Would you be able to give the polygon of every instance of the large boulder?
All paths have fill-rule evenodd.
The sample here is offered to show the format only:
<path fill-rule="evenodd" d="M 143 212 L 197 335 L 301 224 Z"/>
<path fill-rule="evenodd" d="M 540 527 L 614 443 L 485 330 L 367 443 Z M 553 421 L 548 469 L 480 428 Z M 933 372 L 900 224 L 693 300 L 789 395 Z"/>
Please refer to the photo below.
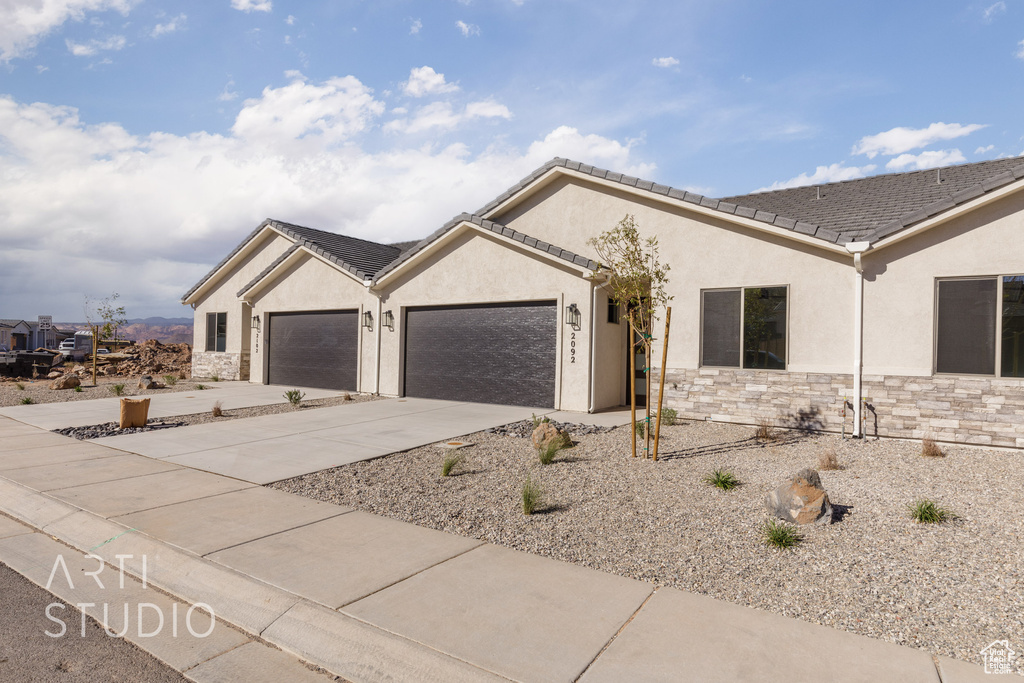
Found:
<path fill-rule="evenodd" d="M 153 389 L 160 389 L 165 388 L 163 384 L 153 379 L 152 376 L 144 375 L 139 379 L 138 388 L 146 390 Z"/>
<path fill-rule="evenodd" d="M 81 385 L 81 381 L 78 376 L 72 374 L 68 374 L 54 380 L 50 385 L 50 389 L 56 390 L 73 389 Z"/>
<path fill-rule="evenodd" d="M 549 422 L 541 422 L 534 430 L 532 434 L 532 439 L 534 447 L 539 449 L 553 440 L 558 440 L 563 448 L 567 448 L 572 446 L 572 441 L 570 436 L 567 431 L 557 429 L 554 425 Z"/>
<path fill-rule="evenodd" d="M 808 468 L 797 472 L 787 483 L 780 486 L 768 495 L 766 503 L 769 512 L 782 520 L 797 524 L 808 524 L 812 523 L 829 524 L 832 520 L 832 510 L 827 494 L 822 486 L 818 471 Z"/>

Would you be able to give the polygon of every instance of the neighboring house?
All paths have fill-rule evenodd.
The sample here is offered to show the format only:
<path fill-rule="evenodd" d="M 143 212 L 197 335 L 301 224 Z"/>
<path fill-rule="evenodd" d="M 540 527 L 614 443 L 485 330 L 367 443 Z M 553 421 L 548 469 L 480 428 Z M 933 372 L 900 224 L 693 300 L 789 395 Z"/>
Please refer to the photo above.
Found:
<path fill-rule="evenodd" d="M 869 434 L 1024 447 L 1024 254 L 1019 246 L 1024 220 L 1024 162 L 1006 159 L 716 200 L 558 158 L 554 159 L 474 214 L 462 214 L 418 244 L 384 245 L 267 220 L 182 298 L 195 309 L 194 374 L 295 386 L 324 386 L 392 395 L 420 396 L 592 411 L 627 403 L 627 335 L 588 240 L 632 213 L 645 235 L 658 235 L 663 261 L 670 264 L 673 327 L 666 372 L 665 402 L 687 418 L 753 423 L 765 418 L 786 425 L 839 431 L 844 399 L 854 406 Z"/>
<path fill-rule="evenodd" d="M 6 346 L 10 351 L 21 350 L 29 350 L 34 349 L 35 333 L 30 324 L 24 320 L 10 319 L 0 319 L 0 345 Z"/>

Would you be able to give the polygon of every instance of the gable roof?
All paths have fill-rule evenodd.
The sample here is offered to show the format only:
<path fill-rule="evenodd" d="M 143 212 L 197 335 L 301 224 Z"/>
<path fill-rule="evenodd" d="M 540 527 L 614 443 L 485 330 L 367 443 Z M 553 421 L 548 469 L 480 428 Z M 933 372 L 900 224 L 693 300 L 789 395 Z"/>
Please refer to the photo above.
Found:
<path fill-rule="evenodd" d="M 837 183 L 716 199 L 563 158 L 555 158 L 536 170 L 476 212 L 480 216 L 488 216 L 553 170 L 564 169 L 649 193 L 659 198 L 668 198 L 696 205 L 719 213 L 756 221 L 838 245 L 856 241 L 877 241 L 906 227 L 1024 178 L 1024 159 L 1012 158 L 919 171 L 882 175 Z M 820 189 L 822 200 L 816 199 Z"/>
<path fill-rule="evenodd" d="M 505 226 L 472 214 L 463 213 L 455 217 L 429 236 L 402 252 L 401 256 L 377 273 L 374 278 L 375 283 L 395 270 L 456 227 L 464 223 L 469 223 L 483 230 L 489 231 L 543 252 L 588 270 L 599 270 L 600 264 L 588 258 L 531 237 Z"/>
<path fill-rule="evenodd" d="M 1024 160 L 1016 157 L 917 171 L 879 175 L 847 181 L 728 197 L 724 201 L 782 215 L 791 216 L 825 228 L 851 240 L 874 242 L 905 227 L 1024 177 Z"/>
<path fill-rule="evenodd" d="M 9 328 L 13 328 L 23 323 L 27 325 L 30 324 L 25 321 L 20 319 L 0 319 L 0 326 Z"/>
<path fill-rule="evenodd" d="M 269 218 L 264 221 L 188 291 L 182 296 L 182 302 L 186 301 L 262 232 L 270 227 L 293 241 L 292 245 L 262 273 L 244 287 L 239 296 L 246 291 L 300 247 L 304 247 L 349 272 L 361 280 L 369 280 L 381 269 L 401 254 L 400 248 L 275 220 Z"/>

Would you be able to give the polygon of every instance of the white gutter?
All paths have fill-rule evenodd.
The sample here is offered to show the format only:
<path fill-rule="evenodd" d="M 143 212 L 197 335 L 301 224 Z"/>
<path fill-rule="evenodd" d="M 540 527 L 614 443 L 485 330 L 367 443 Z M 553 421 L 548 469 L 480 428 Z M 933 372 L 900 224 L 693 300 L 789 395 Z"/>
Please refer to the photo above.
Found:
<path fill-rule="evenodd" d="M 845 245 L 847 251 L 853 255 L 856 272 L 856 280 L 854 292 L 854 345 L 853 388 L 854 422 L 852 433 L 853 437 L 863 437 L 861 426 L 862 414 L 863 325 L 863 273 L 862 254 L 871 248 L 871 244 L 867 242 L 850 242 Z"/>
<path fill-rule="evenodd" d="M 380 366 L 382 339 L 382 294 L 372 289 L 372 282 L 366 280 L 367 291 L 374 295 L 377 300 L 375 327 L 375 345 L 374 368 L 374 386 L 373 395 L 379 395 L 380 375 Z"/>
<path fill-rule="evenodd" d="M 591 328 L 589 344 L 590 367 L 589 378 L 589 404 L 588 413 L 595 413 L 596 397 L 596 336 L 597 322 L 596 309 L 597 293 L 598 287 L 595 281 L 591 279 L 591 292 L 592 290 L 590 315 L 591 321 Z"/>

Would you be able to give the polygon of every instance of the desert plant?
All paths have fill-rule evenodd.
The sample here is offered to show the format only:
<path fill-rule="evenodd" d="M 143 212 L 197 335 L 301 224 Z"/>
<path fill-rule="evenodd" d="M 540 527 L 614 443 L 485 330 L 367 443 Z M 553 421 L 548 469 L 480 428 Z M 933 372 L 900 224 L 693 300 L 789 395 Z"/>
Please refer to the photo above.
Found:
<path fill-rule="evenodd" d="M 552 463 L 556 456 L 566 445 L 560 435 L 541 443 L 540 447 L 537 448 L 538 459 L 544 466 Z"/>
<path fill-rule="evenodd" d="M 24 384 L 20 382 L 16 382 L 15 385 L 18 390 L 22 390 L 26 389 Z"/>
<path fill-rule="evenodd" d="M 634 432 L 637 438 L 644 439 L 647 429 L 647 421 L 643 419 L 637 420 L 634 424 Z"/>
<path fill-rule="evenodd" d="M 841 470 L 845 468 L 838 460 L 837 455 L 834 449 L 829 448 L 818 455 L 817 469 L 822 470 Z"/>
<path fill-rule="evenodd" d="M 221 401 L 216 401 L 212 407 L 211 412 L 212 417 L 223 417 L 223 412 L 222 405 Z"/>
<path fill-rule="evenodd" d="M 949 510 L 934 501 L 927 499 L 920 499 L 908 505 L 911 518 L 920 523 L 941 523 L 948 520 L 952 516 Z"/>
<path fill-rule="evenodd" d="M 454 469 L 463 459 L 463 455 L 457 451 L 449 451 L 445 456 L 442 465 L 442 476 L 448 477 Z"/>
<path fill-rule="evenodd" d="M 163 378 L 167 386 L 174 386 L 178 381 L 178 377 L 175 375 L 164 375 Z"/>
<path fill-rule="evenodd" d="M 83 388 L 79 385 L 80 386 L 75 386 L 73 390 L 74 392 L 79 393 L 83 392 Z"/>
<path fill-rule="evenodd" d="M 293 389 L 285 392 L 284 396 L 288 401 L 292 405 L 298 407 L 303 399 L 304 395 L 299 389 Z"/>
<path fill-rule="evenodd" d="M 532 418 L 533 428 L 535 430 L 542 424 L 550 422 L 549 418 L 543 416 L 539 418 L 534 414 L 532 414 Z"/>
<path fill-rule="evenodd" d="M 35 402 L 33 398 L 29 396 L 21 399 L 21 404 L 27 405 L 34 404 Z"/>
<path fill-rule="evenodd" d="M 661 415 L 662 424 L 669 426 L 675 425 L 678 418 L 678 414 L 676 410 L 671 408 L 662 408 Z"/>
<path fill-rule="evenodd" d="M 212 375 L 210 379 L 214 382 L 219 382 L 220 380 L 219 376 L 217 375 Z"/>
<path fill-rule="evenodd" d="M 530 515 L 539 509 L 542 499 L 542 490 L 540 486 L 537 482 L 533 481 L 528 475 L 522 487 L 521 495 L 523 514 Z"/>
<path fill-rule="evenodd" d="M 716 487 L 722 490 L 730 490 L 739 486 L 741 482 L 736 478 L 734 474 L 727 470 L 719 468 L 705 476 L 704 480 L 708 485 Z"/>
<path fill-rule="evenodd" d="M 349 401 L 353 400 L 353 399 L 350 393 L 346 391 L 346 392 L 343 393 L 342 398 L 343 401 Z"/>
<path fill-rule="evenodd" d="M 764 543 L 768 546 L 776 548 L 780 550 L 793 547 L 800 543 L 803 540 L 801 535 L 795 527 L 775 519 L 769 519 L 764 522 L 761 530 Z"/>
<path fill-rule="evenodd" d="M 109 386 L 109 390 L 117 396 L 121 396 L 123 393 L 125 388 L 125 384 L 120 383 Z"/>
<path fill-rule="evenodd" d="M 196 384 L 195 387 L 196 390 L 204 390 L 208 388 L 203 384 L 199 383 L 201 384 Z"/>
<path fill-rule="evenodd" d="M 770 420 L 766 419 L 761 419 L 758 423 L 755 436 L 758 441 L 768 442 L 775 441 L 778 437 L 778 432 Z"/>
<path fill-rule="evenodd" d="M 926 438 L 922 440 L 921 455 L 927 457 L 944 457 L 944 453 L 934 440 L 930 438 Z"/>

